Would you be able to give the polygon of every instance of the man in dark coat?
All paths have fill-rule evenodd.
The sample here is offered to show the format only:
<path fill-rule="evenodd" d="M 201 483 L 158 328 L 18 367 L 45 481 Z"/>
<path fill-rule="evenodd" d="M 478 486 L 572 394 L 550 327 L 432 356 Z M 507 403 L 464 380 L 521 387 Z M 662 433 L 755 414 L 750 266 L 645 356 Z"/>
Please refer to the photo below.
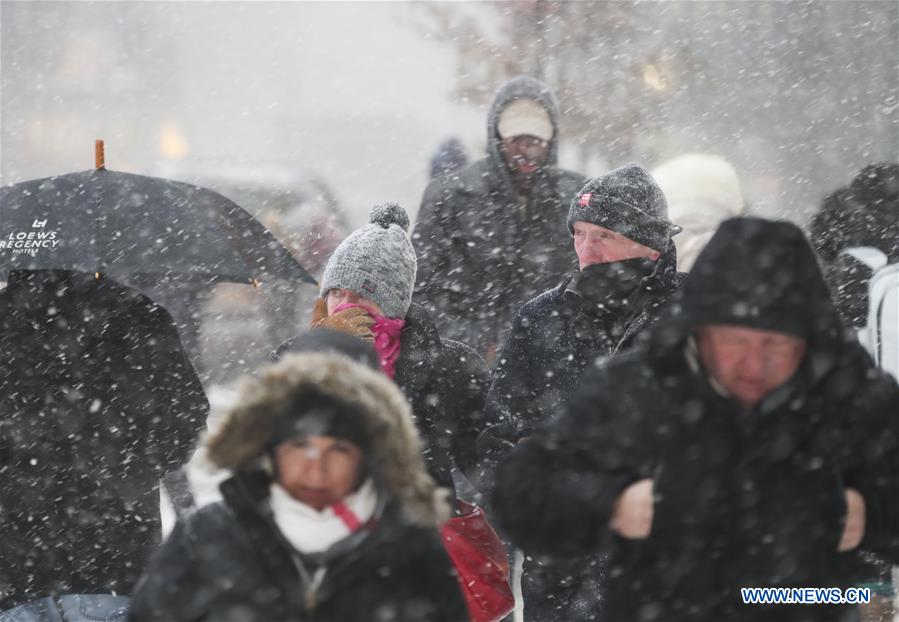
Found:
<path fill-rule="evenodd" d="M 66 593 L 129 593 L 160 537 L 158 481 L 162 475 L 186 461 L 209 409 L 200 383 L 186 356 L 169 313 L 139 293 L 100 276 L 64 271 L 13 271 L 0 298 L 0 390 L 4 402 L 0 414 L 0 532 L 0 610 L 37 598 Z"/>
<path fill-rule="evenodd" d="M 869 165 L 862 169 L 849 186 L 836 191 L 827 197 L 812 222 L 812 239 L 825 265 L 825 275 L 843 320 L 852 328 L 864 327 L 868 319 L 868 284 L 874 272 L 883 265 L 899 263 L 899 164 L 878 163 Z"/>
<path fill-rule="evenodd" d="M 397 622 L 463 622 L 469 619 L 458 579 L 437 528 L 449 515 L 441 492 L 426 472 L 409 406 L 399 389 L 383 374 L 336 352 L 288 354 L 276 365 L 245 381 L 236 404 L 230 409 L 221 428 L 206 442 L 206 452 L 213 465 L 235 473 L 221 485 L 224 500 L 188 514 L 179 522 L 138 585 L 128 616 L 132 622 L 212 622 L 275 621 L 366 622 L 385 619 Z M 339 468 L 355 452 L 359 459 L 352 475 L 355 484 L 330 500 L 347 473 Z"/>
<path fill-rule="evenodd" d="M 557 168 L 558 134 L 558 107 L 548 86 L 527 76 L 520 76 L 504 84 L 493 99 L 488 118 L 487 156 L 460 170 L 433 180 L 425 192 L 412 239 L 420 260 L 415 295 L 435 317 L 443 335 L 472 346 L 491 363 L 508 330 L 516 308 L 552 286 L 558 277 L 574 267 L 570 251 L 570 240 L 562 224 L 565 208 L 584 182 L 583 176 Z"/>
<path fill-rule="evenodd" d="M 870 549 L 895 563 L 899 549 L 899 391 L 894 380 L 875 369 L 869 357 L 843 329 L 808 242 L 795 225 L 752 218 L 727 220 L 701 253 L 669 318 L 655 324 L 646 347 L 617 357 L 588 372 L 566 414 L 519 444 L 499 466 L 493 502 L 498 521 L 520 547 L 572 555 L 604 549 L 611 556 L 603 592 L 605 620 L 841 620 L 852 613 L 841 606 L 743 605 L 740 587 L 849 587 L 866 578 L 860 573 L 859 552 Z"/>
<path fill-rule="evenodd" d="M 580 271 L 566 276 L 559 285 L 524 305 L 517 315 L 509 338 L 500 354 L 487 401 L 487 428 L 478 439 L 483 471 L 490 471 L 501 457 L 543 423 L 551 419 L 576 389 L 583 373 L 592 362 L 628 350 L 640 334 L 654 322 L 682 280 L 676 270 L 675 248 L 671 237 L 677 230 L 668 222 L 666 200 L 660 188 L 643 168 L 633 163 L 590 181 L 572 201 L 567 221 Z M 580 559 L 569 562 L 531 556 L 526 559 L 522 587 L 528 620 L 571 619 L 577 615 L 571 609 L 585 574 L 598 574 L 589 568 L 596 560 Z"/>

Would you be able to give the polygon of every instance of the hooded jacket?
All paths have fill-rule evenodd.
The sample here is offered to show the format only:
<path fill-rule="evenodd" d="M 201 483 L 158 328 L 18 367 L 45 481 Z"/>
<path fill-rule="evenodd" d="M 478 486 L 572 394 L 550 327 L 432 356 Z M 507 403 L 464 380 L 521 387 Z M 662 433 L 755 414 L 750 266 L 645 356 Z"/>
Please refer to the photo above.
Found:
<path fill-rule="evenodd" d="M 487 156 L 459 170 L 433 180 L 426 189 L 412 238 L 419 260 L 415 295 L 434 315 L 444 336 L 472 345 L 482 356 L 490 345 L 495 347 L 503 341 L 516 311 L 521 305 L 552 286 L 557 278 L 575 267 L 571 251 L 571 241 L 565 223 L 569 202 L 587 180 L 581 175 L 557 168 L 559 114 L 556 101 L 546 85 L 530 77 L 520 76 L 506 83 L 495 96 L 488 115 Z M 518 197 L 511 175 L 500 151 L 501 140 L 497 128 L 500 113 L 512 101 L 520 98 L 534 99 L 544 106 L 556 131 L 550 144 L 548 162 L 535 176 L 530 194 L 524 202 Z"/>
<path fill-rule="evenodd" d="M 712 236 L 720 223 L 726 219 L 741 215 L 744 211 L 744 201 L 741 185 L 734 167 L 721 157 L 707 154 L 693 153 L 679 156 L 654 169 L 651 174 L 661 187 L 667 199 L 669 217 L 683 230 L 674 238 L 677 249 L 679 271 L 689 272 L 699 253 Z"/>
<path fill-rule="evenodd" d="M 419 440 L 406 399 L 384 375 L 334 353 L 289 355 L 257 380 L 246 380 L 237 403 L 217 433 L 207 440 L 207 456 L 218 468 L 233 469 L 236 475 L 221 485 L 224 501 L 203 507 L 180 521 L 137 587 L 129 614 L 129 620 L 187 621 L 304 620 L 343 622 L 378 620 L 464 621 L 468 613 L 453 569 L 436 528 L 447 516 L 445 500 L 424 467 Z M 364 464 L 386 506 L 365 537 L 339 542 L 315 560 L 292 549 L 276 526 L 268 500 L 270 477 L 263 469 L 268 443 L 276 428 L 279 405 L 306 388 L 356 406 L 364 422 L 369 441 Z"/>
<path fill-rule="evenodd" d="M 0 390 L 4 401 L 0 413 L 0 571 L 0 610 L 40 597 L 63 593 L 128 593 L 158 542 L 160 532 L 158 483 L 161 476 L 186 462 L 209 408 L 197 376 L 187 359 L 173 321 L 166 311 L 136 291 L 92 274 L 63 271 L 13 271 L 0 298 Z"/>
<path fill-rule="evenodd" d="M 837 606 L 782 606 L 742 605 L 740 587 L 848 587 L 861 580 L 860 550 L 871 550 L 894 562 L 899 551 L 899 391 L 894 380 L 878 371 L 858 344 L 844 333 L 809 245 L 795 225 L 749 218 L 727 220 L 700 255 L 668 317 L 654 325 L 647 346 L 589 370 L 563 418 L 518 445 L 498 469 L 494 500 L 497 519 L 520 547 L 574 555 L 602 548 L 611 554 L 604 597 L 606 620 L 836 620 L 846 613 Z M 689 346 L 694 328 L 707 323 L 734 324 L 801 335 L 807 340 L 807 355 L 794 377 L 768 395 L 748 413 L 742 405 L 713 388 Z M 647 540 L 624 540 L 607 529 L 616 499 L 627 486 L 643 478 L 653 478 L 655 503 L 652 530 Z M 837 553 L 845 511 L 844 488 L 860 490 L 867 505 L 865 537 L 859 550 Z"/>

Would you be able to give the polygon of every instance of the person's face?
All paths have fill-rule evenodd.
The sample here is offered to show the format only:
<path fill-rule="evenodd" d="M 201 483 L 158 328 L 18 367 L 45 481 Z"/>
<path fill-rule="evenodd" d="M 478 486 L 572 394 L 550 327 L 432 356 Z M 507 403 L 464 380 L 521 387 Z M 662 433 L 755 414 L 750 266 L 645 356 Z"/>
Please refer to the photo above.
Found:
<path fill-rule="evenodd" d="M 647 258 L 653 261 L 659 260 L 660 252 L 647 247 L 613 231 L 591 223 L 578 221 L 573 224 L 574 232 L 573 237 L 575 250 L 581 270 L 590 265 L 620 261 L 638 258 Z"/>
<path fill-rule="evenodd" d="M 309 436 L 307 437 L 296 437 L 283 442 L 276 447 L 275 452 L 279 484 L 295 499 L 320 511 L 344 498 L 357 488 L 362 464 L 362 453 L 360 447 L 349 441 L 329 436 Z"/>
<path fill-rule="evenodd" d="M 794 375 L 805 355 L 806 343 L 804 339 L 780 332 L 728 325 L 706 325 L 699 328 L 697 332 L 699 351 L 702 362 L 709 374 L 732 395 L 747 406 L 754 406 L 768 394 L 785 383 Z"/>
<path fill-rule="evenodd" d="M 378 315 L 384 315 L 378 304 L 371 300 L 363 297 L 350 290 L 343 288 L 332 288 L 327 295 L 326 300 L 328 315 L 332 315 L 337 307 L 344 304 L 355 304 L 363 306 Z"/>
<path fill-rule="evenodd" d="M 549 154 L 549 143 L 536 137 L 527 135 L 521 135 L 501 139 L 500 150 L 508 167 L 516 177 L 525 178 L 530 178 L 546 164 Z"/>

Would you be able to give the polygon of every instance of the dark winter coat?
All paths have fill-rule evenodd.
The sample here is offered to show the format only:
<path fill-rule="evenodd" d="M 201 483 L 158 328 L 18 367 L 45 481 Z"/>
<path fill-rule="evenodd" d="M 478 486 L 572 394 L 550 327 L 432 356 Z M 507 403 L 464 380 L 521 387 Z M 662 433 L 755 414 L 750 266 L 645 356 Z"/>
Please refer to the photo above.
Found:
<path fill-rule="evenodd" d="M 472 345 L 481 354 L 503 342 L 516 311 L 522 304 L 553 286 L 559 275 L 575 269 L 571 238 L 566 226 L 569 203 L 586 181 L 583 176 L 556 167 L 558 143 L 558 108 L 546 85 L 530 78 L 520 77 L 506 84 L 497 94 L 488 116 L 487 157 L 432 181 L 425 191 L 412 239 L 419 259 L 415 297 L 434 314 L 443 335 Z M 524 96 L 544 104 L 556 129 L 546 167 L 536 175 L 529 198 L 520 199 L 502 155 L 497 127 L 500 111 L 513 100 Z"/>
<path fill-rule="evenodd" d="M 609 293 L 583 291 L 588 287 L 578 284 L 587 273 L 568 275 L 558 287 L 542 294 L 522 307 L 514 321 L 511 333 L 500 354 L 487 400 L 487 427 L 479 439 L 479 451 L 486 464 L 491 466 L 507 450 L 557 413 L 575 391 L 585 370 L 596 361 L 630 349 L 639 336 L 660 316 L 667 302 L 676 292 L 682 277 L 676 270 L 675 246 L 671 243 L 669 252 L 662 256 L 656 270 L 642 281 L 634 296 L 625 305 L 613 306 Z"/>
<path fill-rule="evenodd" d="M 0 610 L 53 593 L 128 593 L 156 545 L 160 534 L 158 478 L 186 461 L 209 408 L 197 376 L 187 360 L 172 320 L 166 311 L 133 290 L 90 274 L 45 271 L 10 273 L 8 287 L 0 295 L 0 395 L 4 396 L 0 417 Z"/>
<path fill-rule="evenodd" d="M 236 475 L 221 485 L 224 501 L 203 508 L 181 519 L 138 585 L 129 614 L 130 621 L 187 622 L 305 621 L 338 622 L 401 621 L 462 622 L 467 619 L 467 611 L 456 575 L 436 528 L 447 515 L 445 503 L 425 470 L 418 439 L 405 398 L 384 375 L 336 354 L 315 353 L 288 357 L 243 394 L 207 447 L 208 456 L 217 467 L 235 469 Z M 322 554 L 307 556 L 293 549 L 277 527 L 268 500 L 270 477 L 258 468 L 277 423 L 278 406 L 302 387 L 356 406 L 368 431 L 366 465 L 387 506 L 368 533 L 357 532 Z M 322 583 L 314 586 L 312 578 L 324 566 Z"/>
<path fill-rule="evenodd" d="M 483 408 L 488 385 L 488 373 L 483 361 L 470 347 L 455 341 L 441 338 L 434 322 L 422 307 L 412 304 L 406 318 L 406 325 L 402 333 L 400 354 L 395 366 L 395 381 L 409 399 L 419 431 L 425 443 L 424 455 L 429 471 L 439 485 L 452 489 L 451 469 L 453 461 L 465 472 L 470 471 L 477 460 L 475 444 L 478 433 L 483 429 Z"/>
<path fill-rule="evenodd" d="M 828 197 L 812 222 L 812 233 L 817 249 L 825 264 L 825 275 L 842 318 L 851 327 L 860 328 L 866 324 L 868 313 L 868 284 L 874 272 L 872 262 L 861 259 L 871 253 L 863 248 L 874 249 L 883 255 L 875 263 L 899 263 L 899 164 L 873 164 L 864 168 L 848 187 L 839 190 Z"/>
<path fill-rule="evenodd" d="M 603 548 L 611 557 L 605 588 L 605 620 L 833 620 L 843 613 L 836 608 L 743 606 L 739 587 L 849 586 L 866 577 L 857 574 L 859 551 L 836 553 L 845 512 L 844 487 L 859 489 L 868 507 L 863 549 L 873 550 L 895 562 L 899 553 L 899 391 L 894 380 L 876 370 L 860 346 L 844 334 L 809 246 L 794 225 L 747 218 L 726 221 L 700 256 L 682 289 L 682 298 L 671 317 L 655 324 L 646 347 L 613 359 L 587 373 L 565 416 L 519 444 L 499 467 L 493 502 L 499 524 L 524 548 L 573 555 Z M 696 357 L 689 355 L 693 327 L 708 323 L 729 323 L 807 335 L 808 351 L 798 373 L 747 413 L 740 403 L 714 390 Z M 656 501 L 651 534 L 646 540 L 624 540 L 607 529 L 615 500 L 629 484 L 652 477 Z"/>

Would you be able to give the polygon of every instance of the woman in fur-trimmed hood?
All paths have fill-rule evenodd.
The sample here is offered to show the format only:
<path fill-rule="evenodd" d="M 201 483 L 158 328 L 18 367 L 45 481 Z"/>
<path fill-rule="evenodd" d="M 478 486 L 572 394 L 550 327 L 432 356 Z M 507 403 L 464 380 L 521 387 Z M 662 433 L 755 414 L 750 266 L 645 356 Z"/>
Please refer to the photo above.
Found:
<path fill-rule="evenodd" d="M 255 378 L 245 378 L 237 404 L 230 410 L 221 428 L 205 442 L 208 458 L 218 467 L 233 470 L 234 476 L 221 485 L 224 501 L 207 506 L 181 519 L 137 587 L 128 619 L 177 621 L 282 620 L 363 621 L 466 621 L 467 612 L 453 568 L 436 529 L 446 517 L 445 492 L 437 488 L 425 467 L 415 426 L 405 397 L 387 377 L 343 355 L 328 352 L 290 355 Z"/>

